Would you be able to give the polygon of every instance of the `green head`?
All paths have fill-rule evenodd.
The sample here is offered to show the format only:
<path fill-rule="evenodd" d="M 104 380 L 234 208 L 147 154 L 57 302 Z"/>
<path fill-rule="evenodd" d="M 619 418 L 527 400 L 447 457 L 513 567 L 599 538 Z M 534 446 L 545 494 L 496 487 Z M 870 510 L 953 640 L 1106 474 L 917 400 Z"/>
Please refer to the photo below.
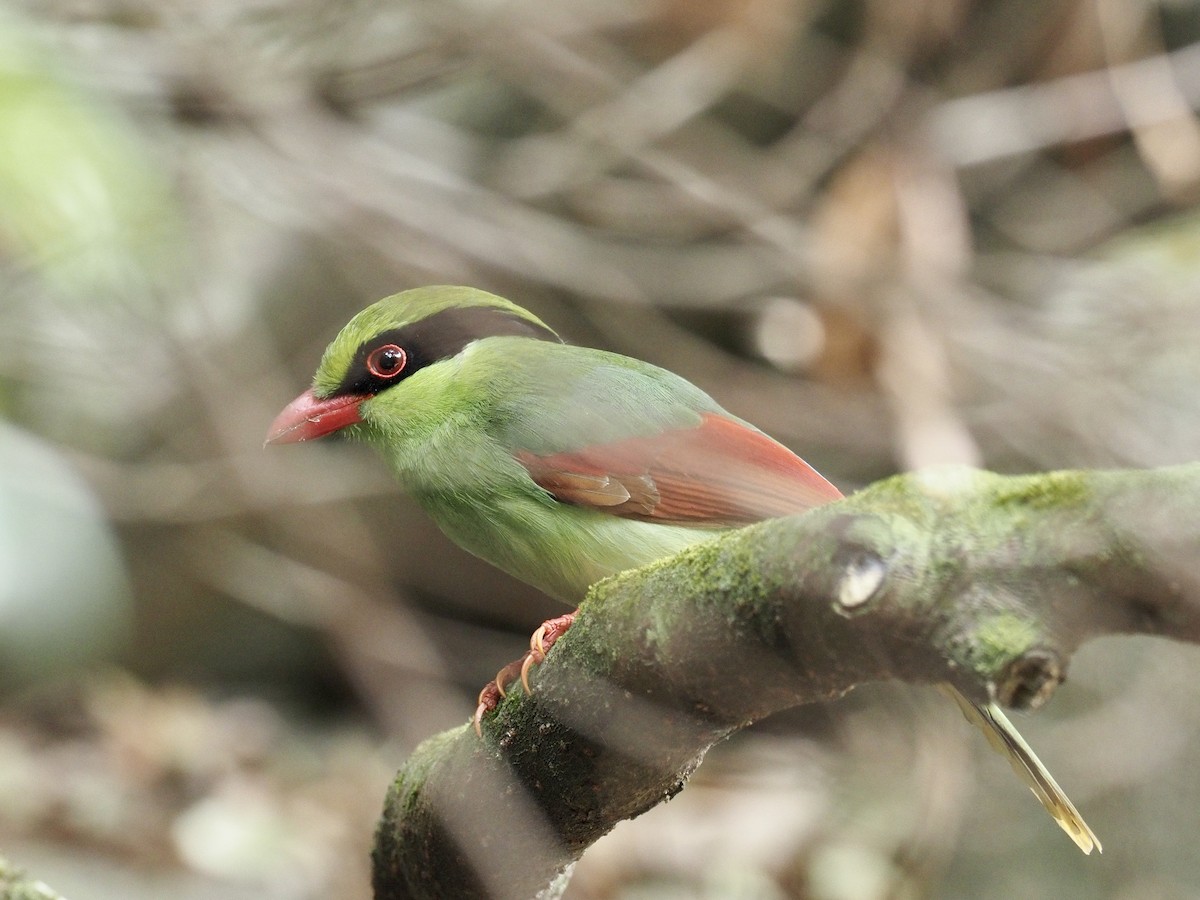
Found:
<path fill-rule="evenodd" d="M 267 443 L 288 443 L 314 439 L 364 420 L 363 406 L 389 391 L 389 406 L 402 405 L 407 380 L 426 369 L 431 371 L 407 390 L 415 393 L 418 382 L 428 384 L 435 368 L 458 357 L 474 341 L 493 336 L 520 336 L 557 342 L 559 337 L 533 314 L 501 297 L 470 287 L 434 286 L 407 290 L 379 301 L 353 317 L 326 349 L 315 375 L 312 387 L 281 411 L 268 433 Z"/>

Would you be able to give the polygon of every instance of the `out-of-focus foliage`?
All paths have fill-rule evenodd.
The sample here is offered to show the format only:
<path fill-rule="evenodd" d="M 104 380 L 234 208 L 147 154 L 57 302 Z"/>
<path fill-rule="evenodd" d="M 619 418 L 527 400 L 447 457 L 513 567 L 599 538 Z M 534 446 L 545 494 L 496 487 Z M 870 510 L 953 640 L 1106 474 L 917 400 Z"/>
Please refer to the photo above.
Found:
<path fill-rule="evenodd" d="M 166 239 L 174 224 L 164 173 L 151 165 L 132 128 L 115 104 L 87 88 L 83 73 L 71 73 L 63 56 L 56 57 L 26 22 L 0 8 L 0 247 L 28 276 L 33 275 L 66 304 L 118 304 L 144 299 L 151 270 L 171 248 Z"/>
<path fill-rule="evenodd" d="M 451 548 L 360 448 L 336 444 L 261 450 L 266 423 L 307 383 L 323 345 L 353 312 L 381 295 L 427 282 L 470 282 L 524 302 L 572 339 L 649 359 L 678 371 L 796 449 L 847 490 L 902 467 L 965 461 L 1007 470 L 1087 465 L 1150 465 L 1195 458 L 1199 450 L 1200 222 L 1191 210 L 1200 180 L 1200 8 L 1190 0 L 916 0 L 657 0 L 414 2 L 410 0 L 9 0 L 0 17 L 0 407 L 13 448 L 38 448 L 39 462 L 6 457 L 0 487 L 0 585 L 16 580 L 44 644 L 35 648 L 1 623 L 0 846 L 74 896 L 361 897 L 371 818 L 392 766 L 418 739 L 466 718 L 476 690 L 555 606 Z M 853 897 L 877 896 L 1184 897 L 1200 893 L 1200 867 L 1189 845 L 1197 824 L 1195 652 L 1151 642 L 1107 643 L 1085 650 L 1051 710 L 1020 725 L 1102 836 L 1102 858 L 1082 858 L 953 712 L 895 686 L 779 720 L 719 751 L 679 800 L 616 832 L 580 864 L 572 896 Z M 71 670 L 99 656 L 118 669 L 81 677 Z M 84 852 L 87 874 L 75 883 L 66 867 Z"/>

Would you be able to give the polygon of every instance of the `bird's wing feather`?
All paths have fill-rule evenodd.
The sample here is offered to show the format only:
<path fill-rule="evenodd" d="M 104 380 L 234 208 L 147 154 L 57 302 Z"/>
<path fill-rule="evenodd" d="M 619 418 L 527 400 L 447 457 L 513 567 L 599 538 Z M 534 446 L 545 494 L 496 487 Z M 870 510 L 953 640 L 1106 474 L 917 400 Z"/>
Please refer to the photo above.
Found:
<path fill-rule="evenodd" d="M 839 491 L 790 450 L 744 423 L 718 413 L 705 412 L 696 426 L 668 429 L 653 435 L 625 438 L 570 451 L 539 455 L 519 450 L 515 455 L 536 483 L 560 501 L 588 507 L 619 516 L 701 527 L 739 525 L 798 512 L 842 497 Z"/>

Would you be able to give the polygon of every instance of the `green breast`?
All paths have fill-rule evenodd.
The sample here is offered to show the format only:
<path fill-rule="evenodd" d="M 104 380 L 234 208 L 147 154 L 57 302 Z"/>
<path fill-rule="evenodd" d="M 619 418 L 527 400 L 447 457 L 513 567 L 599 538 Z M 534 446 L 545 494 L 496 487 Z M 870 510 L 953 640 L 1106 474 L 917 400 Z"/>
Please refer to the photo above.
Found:
<path fill-rule="evenodd" d="M 675 554 L 688 546 L 711 537 L 716 532 L 620 518 L 592 510 L 562 504 L 532 493 L 538 489 L 530 483 L 533 490 L 529 494 L 491 497 L 478 504 L 463 496 L 425 495 L 417 498 L 446 534 L 466 550 L 553 597 L 574 605 L 581 601 L 589 586 L 604 577 Z"/>

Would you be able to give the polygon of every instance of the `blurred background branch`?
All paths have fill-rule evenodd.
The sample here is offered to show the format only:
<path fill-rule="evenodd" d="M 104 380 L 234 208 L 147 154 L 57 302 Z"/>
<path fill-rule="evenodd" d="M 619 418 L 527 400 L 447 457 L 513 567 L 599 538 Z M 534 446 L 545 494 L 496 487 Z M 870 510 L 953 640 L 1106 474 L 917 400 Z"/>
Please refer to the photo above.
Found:
<path fill-rule="evenodd" d="M 847 491 L 901 468 L 962 461 L 1005 471 L 1088 466 L 1152 466 L 1200 458 L 1198 235 L 1200 16 L 1195 2 L 887 0 L 591 0 L 470 2 L 267 0 L 7 0 L 0 9 L 0 409 L 0 846 L 76 900 L 117 895 L 364 897 L 367 845 L 389 773 L 419 739 L 466 718 L 474 692 L 556 606 L 453 549 L 395 489 L 378 461 L 348 445 L 262 453 L 264 426 L 309 378 L 321 348 L 351 313 L 380 296 L 427 282 L 467 282 L 516 298 L 574 341 L 615 349 L 676 370 L 796 449 Z M 1200 887 L 1200 865 L 1186 844 L 1200 802 L 1187 775 L 1197 766 L 1194 651 L 1134 641 L 1100 657 L 1081 654 L 1053 710 L 1022 727 L 1107 840 L 1100 865 L 1041 839 L 1038 816 L 954 718 L 909 689 L 885 688 L 769 721 L 714 756 L 682 798 L 615 832 L 580 864 L 572 896 L 1055 896 L 1192 896 Z"/>

